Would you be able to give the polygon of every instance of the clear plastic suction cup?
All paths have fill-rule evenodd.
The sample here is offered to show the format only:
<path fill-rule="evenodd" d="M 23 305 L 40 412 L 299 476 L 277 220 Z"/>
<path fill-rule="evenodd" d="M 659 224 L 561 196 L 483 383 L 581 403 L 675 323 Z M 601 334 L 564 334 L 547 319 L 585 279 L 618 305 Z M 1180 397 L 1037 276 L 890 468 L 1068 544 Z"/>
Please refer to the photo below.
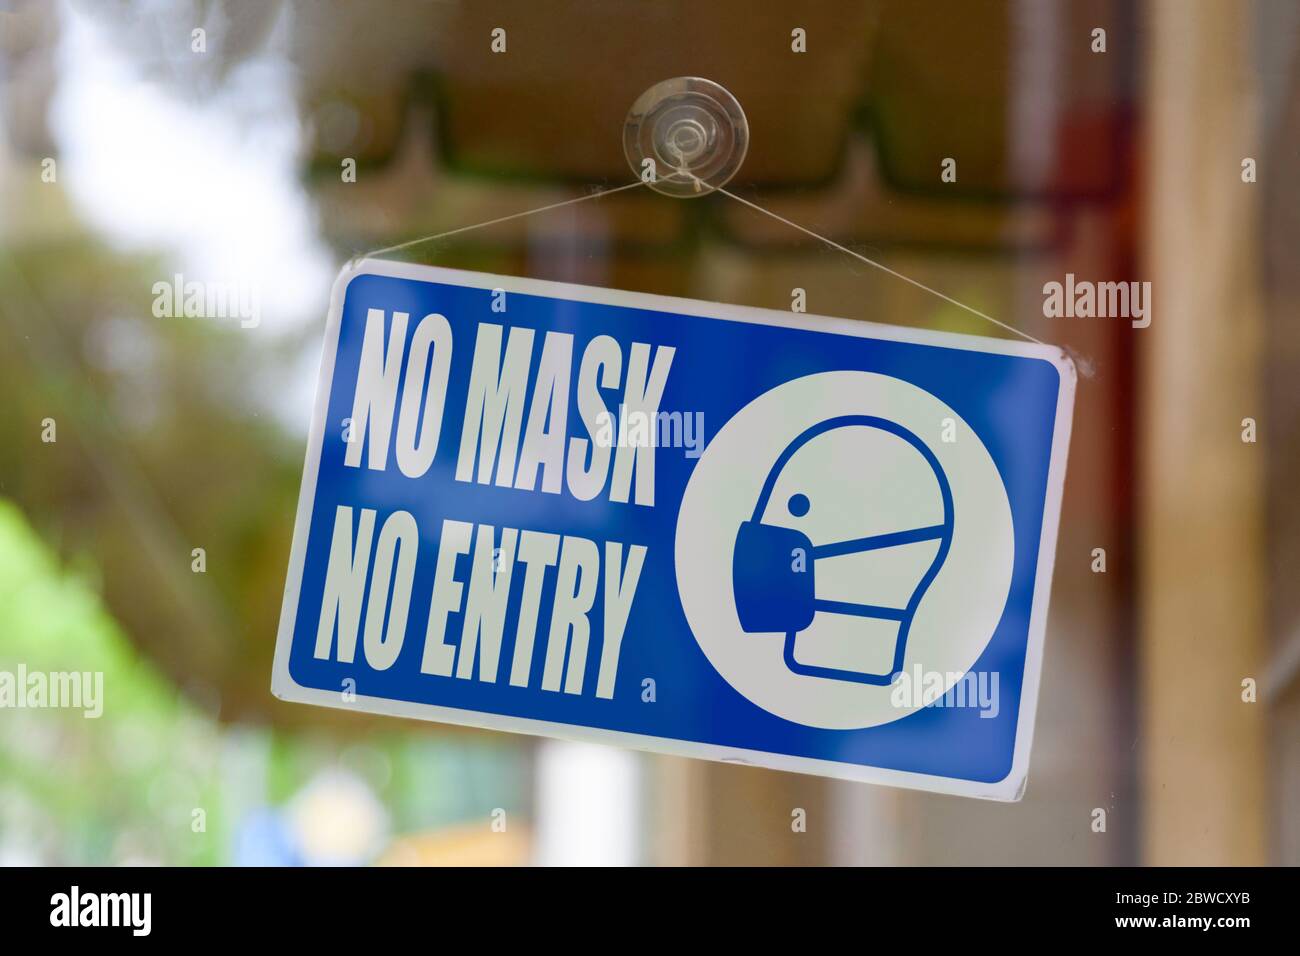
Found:
<path fill-rule="evenodd" d="M 636 176 L 646 180 L 647 159 L 653 160 L 654 179 L 646 184 L 662 194 L 684 198 L 703 196 L 730 181 L 743 162 L 748 146 L 748 123 L 739 103 L 732 94 L 715 82 L 697 77 L 681 77 L 663 81 L 646 90 L 631 107 L 624 128 L 624 152 Z"/>

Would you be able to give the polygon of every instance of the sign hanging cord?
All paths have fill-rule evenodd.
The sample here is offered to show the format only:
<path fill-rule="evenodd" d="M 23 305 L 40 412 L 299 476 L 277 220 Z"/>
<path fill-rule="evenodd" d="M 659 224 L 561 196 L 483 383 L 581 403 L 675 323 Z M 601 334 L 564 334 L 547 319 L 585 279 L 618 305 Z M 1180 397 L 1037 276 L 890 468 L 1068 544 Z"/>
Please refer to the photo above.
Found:
<path fill-rule="evenodd" d="M 582 196 L 554 203 L 533 209 L 454 229 L 433 235 L 418 238 L 394 245 L 378 249 L 356 256 L 354 260 L 376 256 L 463 233 L 552 210 L 580 203 L 632 189 L 645 184 L 639 180 L 622 186 L 601 190 Z"/>
<path fill-rule="evenodd" d="M 1034 336 L 963 303 L 935 289 L 905 275 L 736 194 L 718 186 L 711 189 L 744 206 L 763 214 L 836 250 L 905 282 L 946 302 L 1031 342 L 1041 345 L 1048 344 Z M 384 247 L 356 256 L 353 260 L 378 256 L 456 235 L 580 203 L 636 188 L 645 184 L 641 179 L 621 186 L 606 189 L 548 205 Z"/>
<path fill-rule="evenodd" d="M 1012 333 L 1037 344 L 1046 345 L 1043 341 L 1023 331 L 959 301 L 939 291 L 854 251 L 849 248 L 720 187 L 715 187 L 716 191 L 743 205 L 761 213 L 817 240 L 828 246 L 939 298 L 950 304 L 988 321 Z"/>

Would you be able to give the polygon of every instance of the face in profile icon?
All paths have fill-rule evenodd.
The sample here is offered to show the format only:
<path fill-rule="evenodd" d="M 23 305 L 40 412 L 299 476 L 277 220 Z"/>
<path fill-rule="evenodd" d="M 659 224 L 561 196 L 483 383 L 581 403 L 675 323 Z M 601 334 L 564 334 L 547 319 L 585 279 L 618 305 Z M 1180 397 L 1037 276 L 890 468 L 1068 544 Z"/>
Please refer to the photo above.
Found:
<path fill-rule="evenodd" d="M 947 557 L 952 542 L 954 521 L 953 497 L 946 474 L 932 450 L 910 430 L 888 419 L 864 415 L 841 415 L 808 427 L 789 442 L 770 468 L 750 518 L 739 524 L 731 568 L 735 604 L 742 630 L 753 635 L 783 635 L 785 665 L 796 674 L 839 681 L 888 686 L 903 668 L 909 631 L 920 604 Z"/>

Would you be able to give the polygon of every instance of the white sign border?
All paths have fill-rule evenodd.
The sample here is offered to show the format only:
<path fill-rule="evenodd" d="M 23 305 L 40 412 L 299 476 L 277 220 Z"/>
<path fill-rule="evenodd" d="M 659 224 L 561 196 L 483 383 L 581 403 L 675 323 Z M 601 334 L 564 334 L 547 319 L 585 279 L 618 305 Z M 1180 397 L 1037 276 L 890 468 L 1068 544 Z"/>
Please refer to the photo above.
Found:
<path fill-rule="evenodd" d="M 854 781 L 1001 801 L 1019 801 L 1025 792 L 1041 675 L 1045 633 L 1077 379 L 1075 365 L 1062 349 L 1053 346 L 717 303 L 558 282 L 488 274 L 389 260 L 365 259 L 345 266 L 333 285 L 275 651 L 271 690 L 281 700 L 363 712 L 625 747 L 649 752 L 743 764 Z M 297 612 L 346 291 L 352 279 L 362 275 L 383 276 L 647 310 L 1041 359 L 1056 367 L 1060 382 L 1012 766 L 1001 781 L 984 782 L 759 751 L 360 695 L 345 703 L 341 692 L 302 687 L 289 674 L 289 654 Z"/>

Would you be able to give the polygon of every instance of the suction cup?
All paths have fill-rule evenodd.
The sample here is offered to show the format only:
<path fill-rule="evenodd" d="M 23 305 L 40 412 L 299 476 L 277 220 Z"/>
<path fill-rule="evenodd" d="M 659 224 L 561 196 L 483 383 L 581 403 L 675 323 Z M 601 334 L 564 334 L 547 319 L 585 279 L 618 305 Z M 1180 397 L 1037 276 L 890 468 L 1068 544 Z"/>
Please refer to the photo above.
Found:
<path fill-rule="evenodd" d="M 662 194 L 684 198 L 703 196 L 729 182 L 745 159 L 749 139 L 747 119 L 736 98 L 716 82 L 697 77 L 680 77 L 660 82 L 647 90 L 633 103 L 624 125 L 624 152 L 637 177 L 645 178 L 645 159 L 653 160 L 654 180 L 646 184 Z"/>

